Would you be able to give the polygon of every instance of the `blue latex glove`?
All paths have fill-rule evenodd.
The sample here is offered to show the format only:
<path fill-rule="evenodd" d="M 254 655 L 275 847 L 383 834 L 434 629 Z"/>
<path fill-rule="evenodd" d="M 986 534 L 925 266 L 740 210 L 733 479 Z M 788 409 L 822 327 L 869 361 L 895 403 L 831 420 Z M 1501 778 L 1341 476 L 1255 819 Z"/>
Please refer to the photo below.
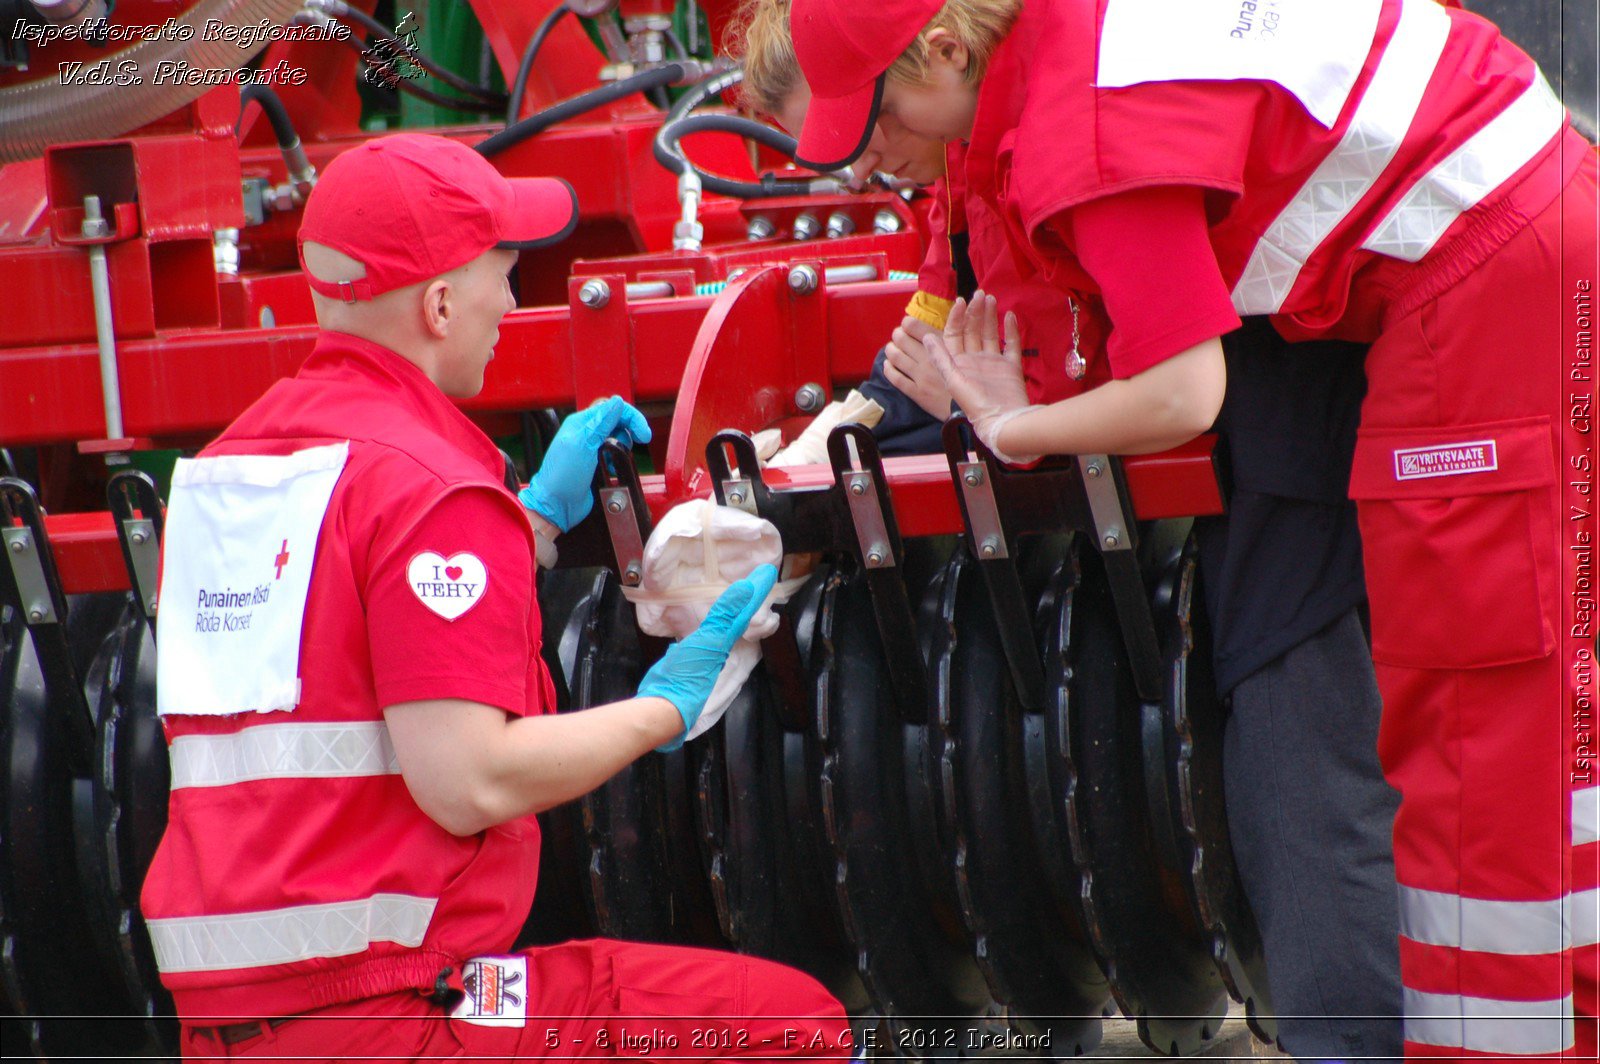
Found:
<path fill-rule="evenodd" d="M 720 596 L 698 628 L 684 639 L 672 645 L 643 678 L 638 693 L 640 697 L 651 696 L 665 698 L 677 708 L 684 722 L 684 733 L 658 750 L 669 751 L 682 746 L 683 737 L 698 719 L 732 648 L 743 635 L 751 620 L 769 595 L 777 579 L 777 569 L 769 564 L 756 567 L 748 576 L 731 584 Z"/>
<path fill-rule="evenodd" d="M 522 503 L 566 532 L 588 515 L 594 504 L 593 485 L 596 473 L 598 450 L 608 437 L 615 437 L 625 448 L 650 441 L 652 433 L 642 414 L 619 396 L 612 396 L 570 416 L 562 423 L 534 477 L 518 495 Z"/>

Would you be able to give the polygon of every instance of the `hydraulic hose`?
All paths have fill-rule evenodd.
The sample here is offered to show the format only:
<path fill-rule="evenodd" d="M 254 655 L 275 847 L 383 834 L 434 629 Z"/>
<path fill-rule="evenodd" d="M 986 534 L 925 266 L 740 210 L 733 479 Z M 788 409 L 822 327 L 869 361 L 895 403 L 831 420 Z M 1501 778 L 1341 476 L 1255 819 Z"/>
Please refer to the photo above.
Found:
<path fill-rule="evenodd" d="M 241 118 L 252 101 L 259 105 L 274 131 L 279 148 L 290 150 L 299 144 L 300 140 L 287 111 L 279 96 L 269 85 L 251 84 L 241 88 Z"/>
<path fill-rule="evenodd" d="M 413 80 L 405 77 L 396 77 L 392 79 L 394 89 L 439 107 L 472 114 L 480 114 L 498 110 L 498 103 L 477 98 L 466 99 L 445 96 L 422 87 Z M 381 68 L 371 61 L 369 49 L 356 37 L 352 36 L 344 39 L 346 46 L 356 51 L 359 57 L 358 64 L 375 70 Z"/>
<path fill-rule="evenodd" d="M 572 117 L 592 111 L 630 95 L 669 85 L 683 80 L 685 73 L 682 64 L 671 63 L 653 68 L 561 102 L 534 114 L 479 142 L 475 147 L 480 154 L 490 157 Z"/>
<path fill-rule="evenodd" d="M 681 138 L 695 132 L 726 132 L 748 137 L 792 159 L 796 146 L 795 139 L 770 126 L 755 120 L 727 114 L 693 114 L 693 109 L 742 81 L 742 71 L 735 69 L 701 81 L 685 93 L 670 110 L 653 143 L 653 152 L 658 162 L 675 174 L 694 173 L 705 190 L 742 199 L 750 199 L 837 192 L 844 187 L 836 178 L 780 178 L 771 173 L 764 174 L 755 182 L 738 180 L 706 172 L 692 164 L 678 142 Z"/>
<path fill-rule="evenodd" d="M 246 48 L 239 47 L 239 36 L 217 35 L 217 40 L 202 40 L 202 31 L 211 19 L 242 31 L 255 28 L 263 21 L 282 27 L 301 9 L 303 0 L 204 0 L 174 19 L 177 26 L 189 28 L 188 40 L 172 39 L 180 33 L 135 43 L 108 57 L 111 70 L 130 61 L 145 77 L 138 85 L 65 85 L 53 76 L 0 90 L 0 163 L 39 157 L 50 144 L 112 139 L 173 112 L 214 88 L 215 84 L 190 84 L 187 79 L 155 83 L 162 63 L 183 64 L 202 71 L 233 71 L 244 66 L 271 42 L 263 39 Z"/>
<path fill-rule="evenodd" d="M 520 112 L 527 84 L 536 58 L 546 39 L 555 26 L 571 10 L 564 1 L 550 12 L 540 23 L 521 57 L 508 100 L 506 120 L 508 126 L 515 122 Z"/>

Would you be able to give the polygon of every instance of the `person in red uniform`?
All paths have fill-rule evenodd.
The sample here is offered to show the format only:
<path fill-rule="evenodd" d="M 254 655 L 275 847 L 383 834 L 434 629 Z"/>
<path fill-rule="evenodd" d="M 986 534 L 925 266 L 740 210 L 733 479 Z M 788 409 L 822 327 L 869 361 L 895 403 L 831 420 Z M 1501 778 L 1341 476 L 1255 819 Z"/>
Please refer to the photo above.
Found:
<path fill-rule="evenodd" d="M 1216 425 L 1228 514 L 1195 521 L 1217 692 L 1229 706 L 1222 739 L 1228 827 L 1239 877 L 1261 933 L 1269 985 L 1252 987 L 1257 1008 L 1273 1015 L 1278 1045 L 1303 1060 L 1401 1054 L 1401 995 L 1391 834 L 1397 795 L 1384 781 L 1375 746 L 1381 706 L 1359 610 L 1366 597 L 1354 507 L 1345 496 L 1361 395 L 1365 346 L 1343 341 L 1285 342 L 1258 316 L 1222 338 L 1231 386 Z M 949 390 L 921 340 L 943 326 L 958 292 L 969 297 L 979 285 L 996 296 L 998 313 L 1015 312 L 1022 339 L 1022 368 L 1031 402 L 1052 403 L 1107 380 L 1105 309 L 1095 300 L 1063 291 L 1015 262 L 1003 220 L 986 201 L 961 194 L 965 147 L 876 126 L 854 170 L 890 172 L 926 185 L 936 175 L 929 250 L 908 315 L 861 389 L 886 408 L 876 431 L 885 450 L 940 451 L 940 424 L 952 409 Z M 734 39 L 744 70 L 744 104 L 800 131 L 811 97 L 795 58 L 788 28 L 789 0 L 753 0 L 742 7 Z M 1308 751 L 1304 759 L 1282 758 L 1285 748 Z M 1311 929 L 1340 927 L 1338 936 L 1312 934 Z"/>
<path fill-rule="evenodd" d="M 407 134 L 376 139 L 335 159 L 308 201 L 299 240 L 320 326 L 315 348 L 297 374 L 275 385 L 174 477 L 163 563 L 158 706 L 170 742 L 170 821 L 143 888 L 142 904 L 159 964 L 181 1020 L 184 1057 L 351 1058 L 606 1056 L 631 1039 L 659 1057 L 845 1056 L 850 1030 L 839 1004 L 811 977 L 769 962 L 710 951 L 592 940 L 508 953 L 533 901 L 540 841 L 534 813 L 585 793 L 647 750 L 675 745 L 698 716 L 728 650 L 766 598 L 776 573 L 765 566 L 730 587 L 699 630 L 671 648 L 628 701 L 555 716 L 552 682 L 540 658 L 535 564 L 550 562 L 555 538 L 590 511 L 597 447 L 609 436 L 644 442 L 650 430 L 637 411 L 616 397 L 567 418 L 520 503 L 503 485 L 501 453 L 451 402 L 478 393 L 512 297 L 507 277 L 520 252 L 561 238 L 575 223 L 575 196 L 561 181 L 506 179 L 472 149 L 442 138 Z"/>
<path fill-rule="evenodd" d="M 813 95 L 797 153 L 808 165 L 835 168 L 860 153 L 873 127 L 968 144 L 965 182 L 1002 215 L 1017 253 L 1063 289 L 1098 294 L 1110 319 L 1111 384 L 1047 406 L 1031 404 L 991 304 L 957 310 L 944 340 L 929 340 L 954 395 L 988 445 L 1014 461 L 1045 453 L 1154 451 L 1179 443 L 1212 423 L 1227 383 L 1219 337 L 1246 315 L 1267 315 L 1285 339 L 1339 338 L 1372 344 L 1350 493 L 1358 504 L 1384 717 L 1378 744 L 1387 777 L 1403 795 L 1394 833 L 1408 1055 L 1595 1055 L 1599 790 L 1593 778 L 1593 295 L 1597 277 L 1597 170 L 1593 146 L 1576 133 L 1533 61 L 1479 17 L 1424 0 L 946 0 L 896 0 L 864 8 L 834 0 L 796 0 L 792 20 L 795 50 Z"/>

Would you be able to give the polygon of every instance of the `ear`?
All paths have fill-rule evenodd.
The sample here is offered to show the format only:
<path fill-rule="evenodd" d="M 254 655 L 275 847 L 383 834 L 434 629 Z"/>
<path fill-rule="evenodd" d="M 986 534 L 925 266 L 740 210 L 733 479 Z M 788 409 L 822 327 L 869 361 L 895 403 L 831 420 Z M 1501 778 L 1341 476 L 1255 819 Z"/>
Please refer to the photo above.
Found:
<path fill-rule="evenodd" d="M 452 318 L 453 309 L 451 300 L 453 293 L 450 282 L 443 278 L 437 278 L 425 286 L 421 295 L 421 310 L 424 328 L 433 339 L 442 340 L 446 338 Z"/>
<path fill-rule="evenodd" d="M 927 32 L 926 41 L 930 63 L 949 67 L 958 75 L 964 76 L 971 64 L 971 53 L 969 47 L 944 27 L 937 27 Z"/>

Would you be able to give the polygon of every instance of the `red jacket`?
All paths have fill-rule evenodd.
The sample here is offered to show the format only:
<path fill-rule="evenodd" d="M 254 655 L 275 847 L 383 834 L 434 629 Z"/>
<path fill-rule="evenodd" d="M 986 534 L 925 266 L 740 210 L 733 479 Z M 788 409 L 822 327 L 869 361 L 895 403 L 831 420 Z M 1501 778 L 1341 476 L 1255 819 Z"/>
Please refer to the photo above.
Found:
<path fill-rule="evenodd" d="M 508 949 L 530 909 L 537 875 L 539 831 L 532 816 L 466 839 L 448 834 L 417 807 L 398 772 L 381 707 L 422 698 L 463 698 L 521 714 L 553 711 L 553 685 L 539 657 L 539 613 L 533 596 L 532 531 L 515 498 L 503 487 L 500 452 L 416 367 L 388 350 L 349 336 L 326 332 L 297 376 L 277 383 L 203 453 L 280 455 L 340 440 L 350 440 L 350 454 L 321 525 L 302 630 L 300 703 L 290 712 L 164 717 L 175 769 L 169 823 L 144 885 L 142 903 L 164 979 L 183 1018 L 277 1016 L 410 988 L 426 990 L 465 957 Z M 492 573 L 484 602 L 454 622 L 429 612 L 410 593 L 405 570 L 419 548 L 477 552 Z M 479 526 L 424 542 L 415 540 L 432 516 L 469 503 L 483 513 Z"/>
<path fill-rule="evenodd" d="M 1336 25 L 1368 28 L 1325 43 L 1319 33 L 1283 47 L 1271 79 L 1248 67 L 1254 56 L 1278 54 L 1258 48 L 1229 68 L 1231 33 L 1261 34 L 1264 5 L 1249 5 L 1252 21 L 1239 21 L 1240 4 L 1195 0 L 1189 6 L 1215 14 L 1210 48 L 1195 48 L 1193 38 L 1158 49 L 1162 21 L 1108 18 L 1124 0 L 1026 0 L 1015 26 L 992 58 L 981 89 L 965 174 L 970 190 L 1004 217 L 1014 248 L 1062 287 L 1091 293 L 1097 289 L 1047 222 L 1088 199 L 1140 187 L 1179 184 L 1207 189 L 1212 244 L 1239 314 L 1272 314 L 1280 331 L 1294 339 L 1326 334 L 1370 342 L 1397 265 L 1417 261 L 1497 204 L 1553 151 L 1566 116 L 1532 61 L 1482 18 L 1426 0 L 1327 0 L 1330 8 L 1303 4 L 1282 18 L 1329 10 Z M 1193 65 L 1201 55 L 1221 67 L 1197 74 Z M 1518 206 L 1531 215 L 1548 202 Z M 1303 70 L 1322 72 L 1306 86 Z M 1300 96 L 1318 104 L 1324 123 Z"/>

